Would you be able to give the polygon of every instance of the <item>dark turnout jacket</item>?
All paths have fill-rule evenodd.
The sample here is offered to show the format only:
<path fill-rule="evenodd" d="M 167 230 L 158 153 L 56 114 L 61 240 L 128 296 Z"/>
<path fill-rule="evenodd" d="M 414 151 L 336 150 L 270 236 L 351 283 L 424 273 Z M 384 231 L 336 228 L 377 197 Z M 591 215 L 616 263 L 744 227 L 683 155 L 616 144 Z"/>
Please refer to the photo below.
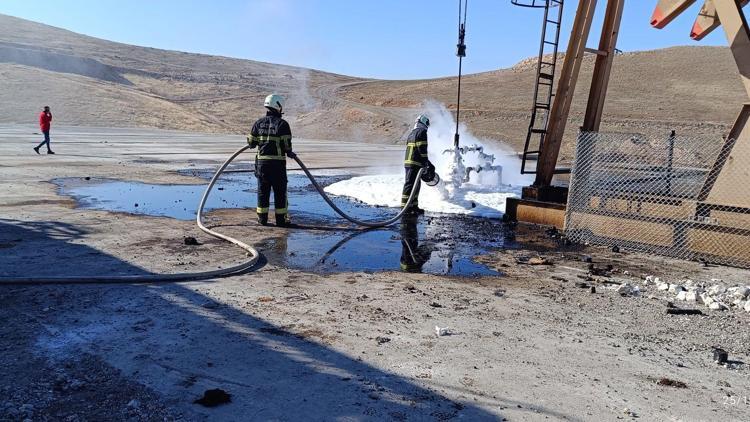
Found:
<path fill-rule="evenodd" d="M 427 128 L 424 124 L 418 123 L 414 129 L 412 130 L 407 139 L 407 147 L 404 162 L 405 167 L 428 167 L 428 145 Z"/>
<path fill-rule="evenodd" d="M 252 128 L 250 136 L 247 139 L 251 147 L 258 148 L 256 159 L 260 162 L 265 161 L 286 161 L 286 154 L 292 151 L 292 136 L 290 127 L 287 121 L 283 119 L 280 113 L 269 110 L 266 116 L 256 121 Z"/>

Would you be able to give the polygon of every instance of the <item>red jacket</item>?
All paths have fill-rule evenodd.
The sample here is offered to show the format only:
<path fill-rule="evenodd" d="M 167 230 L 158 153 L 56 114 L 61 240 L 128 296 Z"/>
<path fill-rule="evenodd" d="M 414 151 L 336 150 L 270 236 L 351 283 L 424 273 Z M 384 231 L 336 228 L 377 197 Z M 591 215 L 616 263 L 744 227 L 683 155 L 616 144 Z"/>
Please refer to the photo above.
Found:
<path fill-rule="evenodd" d="M 42 111 L 39 116 L 39 123 L 41 131 L 45 132 L 50 130 L 51 123 L 52 119 L 52 115 L 53 114 Z"/>

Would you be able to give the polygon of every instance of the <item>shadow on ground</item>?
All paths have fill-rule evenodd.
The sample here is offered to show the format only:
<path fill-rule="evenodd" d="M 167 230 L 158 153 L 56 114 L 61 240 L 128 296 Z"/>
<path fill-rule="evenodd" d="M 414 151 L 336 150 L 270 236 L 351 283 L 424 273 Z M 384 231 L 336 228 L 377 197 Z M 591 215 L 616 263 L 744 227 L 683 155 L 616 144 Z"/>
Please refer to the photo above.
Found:
<path fill-rule="evenodd" d="M 182 415 L 193 414 L 216 420 L 446 420 L 456 418 L 468 420 L 499 420 L 498 410 L 517 403 L 484 397 L 478 402 L 458 401 L 415 383 L 410 379 L 373 366 L 363 361 L 357 350 L 337 351 L 325 344 L 330 335 L 310 326 L 277 326 L 259 317 L 263 309 L 244 309 L 231 291 L 225 301 L 216 300 L 200 290 L 202 285 L 161 284 L 157 285 L 72 285 L 56 287 L 29 286 L 21 287 L 0 286 L 5 330 L 42 320 L 44 329 L 21 348 L 3 348 L 16 360 L 33 355 L 51 362 L 64 362 L 67 368 L 81 356 L 96 356 L 100 371 L 107 369 L 158 393 L 159 400 Z M 0 264 L 3 273 L 13 270 L 8 267 L 49 257 L 44 266 L 52 266 L 59 255 L 73 259 L 88 271 L 98 268 L 105 273 L 110 268 L 141 270 L 118 259 L 83 245 L 70 243 L 80 238 L 84 231 L 74 226 L 55 222 L 37 223 L 0 220 L 0 243 L 5 250 L 21 248 L 14 264 L 4 252 Z M 43 401 L 48 407 L 35 408 L 34 415 L 62 417 L 67 413 L 53 404 L 71 394 L 84 395 L 87 401 L 96 403 L 98 387 L 95 382 L 77 391 L 55 391 L 58 399 Z M 192 403 L 205 389 L 220 388 L 232 394 L 232 403 L 211 409 L 203 408 Z M 237 292 L 251 288 L 252 277 L 237 281 Z M 31 387 L 30 395 L 54 394 L 52 389 Z M 534 412 L 559 417 L 570 417 L 536 407 Z M 469 400 L 462 392 L 456 391 L 454 396 Z M 111 409 L 124 415 L 128 410 Z M 122 400 L 111 405 L 124 407 Z M 526 410 L 534 407 L 524 403 Z"/>

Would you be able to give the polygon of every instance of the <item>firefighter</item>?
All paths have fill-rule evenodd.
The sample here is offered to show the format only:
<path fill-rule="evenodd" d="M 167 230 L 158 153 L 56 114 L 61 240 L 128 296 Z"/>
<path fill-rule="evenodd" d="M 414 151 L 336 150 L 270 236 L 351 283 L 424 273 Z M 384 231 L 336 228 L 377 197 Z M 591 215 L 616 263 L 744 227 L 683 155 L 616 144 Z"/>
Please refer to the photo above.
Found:
<path fill-rule="evenodd" d="M 418 183 L 417 179 L 417 175 L 420 169 L 424 168 L 426 172 L 434 172 L 434 167 L 428 158 L 428 137 L 427 133 L 430 123 L 429 117 L 421 113 L 416 119 L 414 128 L 409 135 L 407 139 L 407 145 L 404 163 L 405 169 L 405 180 L 403 188 L 401 204 L 402 208 L 406 205 L 415 183 Z M 413 200 L 410 208 L 404 215 L 419 215 L 424 214 L 424 210 L 418 207 L 419 186 Z"/>
<path fill-rule="evenodd" d="M 294 158 L 291 141 L 292 137 L 290 125 L 282 118 L 284 99 L 281 95 L 271 94 L 265 98 L 264 105 L 267 110 L 266 116 L 255 122 L 250 135 L 247 139 L 252 149 L 258 147 L 255 164 L 255 172 L 258 183 L 257 198 L 257 213 L 258 223 L 264 226 L 268 224 L 268 216 L 270 204 L 270 195 L 272 190 L 274 197 L 275 223 L 277 227 L 288 227 L 291 223 L 288 210 L 286 162 L 286 157 Z"/>

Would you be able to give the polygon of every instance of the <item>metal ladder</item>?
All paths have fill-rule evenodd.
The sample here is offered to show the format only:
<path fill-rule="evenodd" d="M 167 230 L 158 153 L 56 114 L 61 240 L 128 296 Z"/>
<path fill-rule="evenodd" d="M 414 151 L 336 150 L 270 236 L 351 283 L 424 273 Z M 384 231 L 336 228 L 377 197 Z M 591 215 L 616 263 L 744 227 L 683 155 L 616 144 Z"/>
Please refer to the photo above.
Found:
<path fill-rule="evenodd" d="M 532 170 L 526 168 L 530 160 L 536 161 L 541 151 L 545 140 L 552 103 L 555 95 L 553 91 L 558 51 L 564 0 L 510 0 L 515 5 L 534 8 L 544 8 L 544 13 L 535 84 L 533 98 L 533 104 L 530 122 L 523 150 L 521 170 L 521 174 L 536 174 L 536 167 Z M 556 12 L 549 10 L 556 8 Z M 530 149 L 533 144 L 535 149 Z"/>

